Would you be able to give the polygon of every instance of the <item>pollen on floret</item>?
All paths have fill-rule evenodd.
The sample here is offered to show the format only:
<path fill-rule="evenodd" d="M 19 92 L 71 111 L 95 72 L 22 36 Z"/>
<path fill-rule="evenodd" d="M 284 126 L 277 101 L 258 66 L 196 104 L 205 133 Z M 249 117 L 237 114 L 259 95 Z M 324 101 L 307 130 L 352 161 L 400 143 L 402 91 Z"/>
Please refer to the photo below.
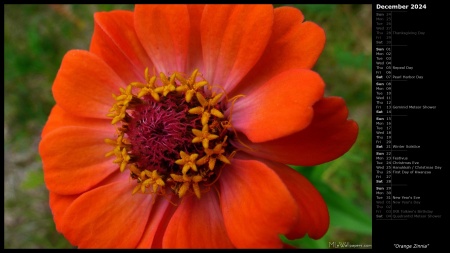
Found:
<path fill-rule="evenodd" d="M 209 146 L 209 141 L 217 139 L 219 136 L 215 134 L 210 133 L 209 125 L 205 124 L 204 124 L 202 128 L 202 130 L 194 129 L 192 129 L 192 133 L 193 132 L 195 136 L 192 140 L 192 143 L 196 143 L 201 142 L 204 148 L 207 149 Z"/>
<path fill-rule="evenodd" d="M 188 76 L 180 72 L 166 73 L 151 76 L 147 67 L 144 72 L 145 82 L 131 82 L 127 87 L 119 89 L 119 95 L 113 94 L 115 102 L 106 116 L 113 118 L 111 123 L 116 126 L 118 136 L 104 140 L 114 148 L 105 154 L 106 157 L 116 156 L 113 161 L 121 172 L 129 169 L 130 179 L 136 182 L 136 186 L 132 189 L 132 194 L 145 193 L 160 195 L 176 195 L 180 198 L 191 194 L 201 199 L 201 193 L 208 190 L 211 184 L 217 181 L 222 169 L 229 165 L 236 151 L 228 141 L 236 137 L 235 133 L 230 130 L 231 115 L 227 116 L 223 113 L 227 108 L 229 102 L 224 92 L 211 94 L 211 86 L 197 69 Z"/>
<path fill-rule="evenodd" d="M 181 159 L 176 160 L 175 163 L 183 166 L 182 169 L 182 173 L 183 175 L 187 173 L 189 169 L 192 169 L 194 171 L 198 171 L 197 168 L 196 163 L 195 163 L 198 156 L 196 153 L 189 155 L 182 151 L 180 151 L 180 153 Z"/>

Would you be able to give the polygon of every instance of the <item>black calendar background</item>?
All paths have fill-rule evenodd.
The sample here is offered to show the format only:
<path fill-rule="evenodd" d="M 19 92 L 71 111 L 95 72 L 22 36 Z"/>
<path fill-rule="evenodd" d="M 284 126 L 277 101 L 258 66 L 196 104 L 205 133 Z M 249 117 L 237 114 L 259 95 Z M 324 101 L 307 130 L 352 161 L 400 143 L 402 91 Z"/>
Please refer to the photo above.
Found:
<path fill-rule="evenodd" d="M 373 193 L 374 197 L 373 214 L 373 249 L 377 250 L 415 248 L 438 249 L 444 246 L 447 239 L 448 217 L 447 199 L 448 175 L 448 162 L 449 154 L 447 129 L 448 105 L 446 77 L 450 71 L 446 69 L 447 62 L 444 53 L 447 47 L 443 41 L 442 24 L 439 20 L 438 9 L 443 6 L 416 2 L 390 2 L 386 3 L 378 2 L 373 5 L 373 129 Z M 440 215 L 440 218 L 417 218 L 395 219 L 377 218 L 376 213 L 382 211 L 387 205 L 377 207 L 376 200 L 377 187 L 382 185 L 376 178 L 377 167 L 376 160 L 377 153 L 376 138 L 377 106 L 376 87 L 377 78 L 376 71 L 378 62 L 376 57 L 377 43 L 377 20 L 377 12 L 386 14 L 391 11 L 391 27 L 392 31 L 391 46 L 391 66 L 411 66 L 413 70 L 400 69 L 396 70 L 392 69 L 392 75 L 421 75 L 424 79 L 404 80 L 393 80 L 390 100 L 392 107 L 390 121 L 392 156 L 406 158 L 410 161 L 419 161 L 420 165 L 433 166 L 441 166 L 441 171 L 433 170 L 431 174 L 416 174 L 412 175 L 392 174 L 391 187 L 393 196 L 420 196 L 420 205 L 405 205 L 401 204 L 393 205 L 393 210 L 431 210 L 433 215 Z M 407 5 L 408 9 L 379 10 L 376 4 L 387 5 Z M 423 31 L 426 35 L 410 35 L 394 34 L 394 31 Z M 408 105 L 419 106 L 435 106 L 435 109 L 408 109 Z M 426 4 L 426 9 L 411 9 L 416 4 Z M 421 146 L 419 148 L 401 148 L 407 145 Z M 396 150 L 393 145 L 399 146 Z"/>

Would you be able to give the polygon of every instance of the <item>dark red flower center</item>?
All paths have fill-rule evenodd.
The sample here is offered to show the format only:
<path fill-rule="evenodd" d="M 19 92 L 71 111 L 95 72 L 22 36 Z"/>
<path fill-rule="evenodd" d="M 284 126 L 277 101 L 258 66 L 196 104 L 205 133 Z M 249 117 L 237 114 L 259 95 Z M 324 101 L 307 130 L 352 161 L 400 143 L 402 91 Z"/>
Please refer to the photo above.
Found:
<path fill-rule="evenodd" d="M 235 148 L 227 142 L 236 137 L 231 128 L 231 118 L 227 118 L 224 113 L 230 100 L 222 93 L 215 93 L 209 83 L 202 78 L 197 69 L 188 78 L 176 72 L 170 76 L 160 73 L 159 78 L 155 76 L 150 77 L 146 68 L 145 75 L 146 83 L 134 82 L 128 85 L 126 89 L 120 88 L 120 95 L 113 95 L 116 101 L 108 115 L 113 118 L 112 123 L 117 127 L 117 137 L 113 139 L 105 139 L 106 143 L 113 145 L 114 149 L 106 154 L 107 157 L 115 155 L 114 163 L 118 164 L 121 172 L 126 169 L 130 169 L 130 177 L 138 182 L 132 193 L 138 192 L 165 195 L 173 193 L 181 198 L 188 193 L 194 193 L 199 199 L 202 191 L 207 191 L 212 184 L 217 180 L 223 167 L 228 164 L 235 153 Z"/>
<path fill-rule="evenodd" d="M 179 158 L 179 151 L 182 150 L 186 152 L 195 148 L 192 142 L 193 136 L 192 129 L 197 127 L 192 116 L 186 114 L 189 108 L 187 103 L 181 99 L 179 94 L 170 94 L 166 97 L 162 98 L 160 102 L 156 102 L 153 98 L 144 95 L 143 99 L 146 103 L 137 106 L 131 114 L 131 118 L 128 127 L 127 135 L 130 142 L 137 145 L 132 145 L 130 150 L 136 161 L 136 165 L 140 168 L 144 168 L 151 167 L 162 173 L 169 171 L 174 165 L 175 160 Z M 180 104 L 175 103 L 179 100 Z"/>

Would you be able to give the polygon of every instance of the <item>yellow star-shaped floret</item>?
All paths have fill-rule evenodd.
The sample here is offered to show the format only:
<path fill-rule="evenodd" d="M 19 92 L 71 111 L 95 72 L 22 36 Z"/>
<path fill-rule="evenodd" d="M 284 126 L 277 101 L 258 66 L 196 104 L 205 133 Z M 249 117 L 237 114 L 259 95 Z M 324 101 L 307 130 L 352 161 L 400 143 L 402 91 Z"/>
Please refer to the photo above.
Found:
<path fill-rule="evenodd" d="M 184 175 L 170 174 L 170 175 L 175 182 L 183 183 L 182 184 L 178 189 L 178 195 L 180 198 L 184 196 L 189 189 L 191 184 L 193 189 L 196 196 L 200 199 L 201 195 L 200 188 L 198 184 L 199 182 L 203 180 L 203 177 L 199 175 L 190 176 L 186 175 Z"/>
<path fill-rule="evenodd" d="M 205 124 L 202 129 L 201 131 L 197 129 L 192 129 L 193 134 L 196 136 L 192 141 L 192 143 L 195 143 L 202 142 L 204 148 L 207 149 L 209 146 L 209 141 L 217 138 L 220 136 L 213 134 L 209 133 L 209 126 L 206 124 Z"/>
<path fill-rule="evenodd" d="M 215 166 L 216 160 L 217 159 L 227 164 L 231 164 L 230 163 L 229 159 L 225 156 L 223 154 L 225 151 L 223 147 L 223 143 L 219 143 L 212 149 L 206 148 L 205 151 L 206 155 L 201 158 L 197 161 L 197 165 L 202 165 L 209 161 L 208 166 L 210 170 L 213 170 Z"/>
<path fill-rule="evenodd" d="M 176 160 L 175 163 L 183 166 L 182 171 L 183 175 L 184 175 L 191 169 L 195 171 L 197 171 L 197 168 L 195 163 L 198 156 L 196 153 L 189 155 L 182 151 L 180 151 L 180 153 L 181 159 Z"/>

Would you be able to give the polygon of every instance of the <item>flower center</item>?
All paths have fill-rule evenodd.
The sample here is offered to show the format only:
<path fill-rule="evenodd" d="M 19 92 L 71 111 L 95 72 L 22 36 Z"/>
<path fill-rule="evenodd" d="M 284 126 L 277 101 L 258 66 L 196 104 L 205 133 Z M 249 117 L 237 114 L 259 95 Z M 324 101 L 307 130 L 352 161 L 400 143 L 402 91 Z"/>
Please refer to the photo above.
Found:
<path fill-rule="evenodd" d="M 113 95 L 115 102 L 107 116 L 112 117 L 112 124 L 116 126 L 117 132 L 117 139 L 106 139 L 105 142 L 114 146 L 113 150 L 107 153 L 106 157 L 116 155 L 114 163 L 118 164 L 121 172 L 129 169 L 131 179 L 135 180 L 137 184 L 132 193 L 138 192 L 165 195 L 173 193 L 181 198 L 188 193 L 194 193 L 199 199 L 202 192 L 208 191 L 210 187 L 218 178 L 223 167 L 228 164 L 237 151 L 227 142 L 236 136 L 231 130 L 231 115 L 228 119 L 223 113 L 227 108 L 229 101 L 237 98 L 228 99 L 224 93 L 216 93 L 212 91 L 212 87 L 196 69 L 189 77 L 178 72 L 168 76 L 161 72 L 158 76 L 149 76 L 148 68 L 144 72 L 146 83 L 132 82 L 125 89 L 120 88 L 120 95 Z"/>

